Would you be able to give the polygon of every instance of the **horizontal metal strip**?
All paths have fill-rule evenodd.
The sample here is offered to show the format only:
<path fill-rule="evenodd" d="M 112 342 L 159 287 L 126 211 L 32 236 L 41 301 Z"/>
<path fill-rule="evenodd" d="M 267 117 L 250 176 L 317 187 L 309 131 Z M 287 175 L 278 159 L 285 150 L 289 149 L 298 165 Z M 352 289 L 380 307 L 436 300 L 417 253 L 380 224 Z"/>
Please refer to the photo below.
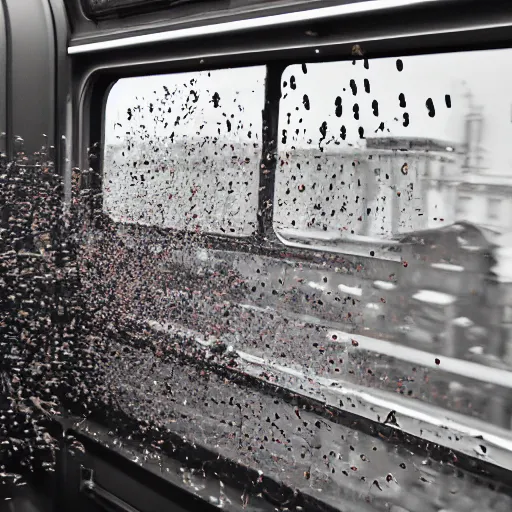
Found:
<path fill-rule="evenodd" d="M 512 432 L 477 419 L 440 408 L 420 401 L 383 391 L 359 386 L 343 381 L 325 378 L 314 374 L 308 375 L 301 370 L 290 367 L 240 351 L 234 350 L 240 360 L 236 371 L 242 372 L 253 378 L 315 401 L 321 400 L 326 406 L 341 412 L 345 411 L 377 423 L 383 424 L 392 410 L 396 421 L 393 427 L 414 436 L 508 470 L 512 470 Z M 207 350 L 213 340 L 206 341 L 199 332 L 175 326 L 161 324 L 155 321 L 148 321 L 148 325 L 157 332 L 166 333 L 185 338 L 192 338 Z M 261 376 L 265 373 L 276 378 L 269 381 Z M 495 370 L 488 369 L 490 374 Z"/>
<path fill-rule="evenodd" d="M 68 48 L 68 54 L 72 55 L 137 46 L 147 44 L 174 41 L 189 38 L 210 36 L 263 28 L 267 28 L 305 22 L 312 22 L 334 17 L 365 13 L 382 10 L 388 10 L 415 5 L 436 3 L 444 0 L 369 0 L 367 1 L 295 12 L 227 22 L 167 31 L 128 37 L 98 42 L 75 45 Z"/>

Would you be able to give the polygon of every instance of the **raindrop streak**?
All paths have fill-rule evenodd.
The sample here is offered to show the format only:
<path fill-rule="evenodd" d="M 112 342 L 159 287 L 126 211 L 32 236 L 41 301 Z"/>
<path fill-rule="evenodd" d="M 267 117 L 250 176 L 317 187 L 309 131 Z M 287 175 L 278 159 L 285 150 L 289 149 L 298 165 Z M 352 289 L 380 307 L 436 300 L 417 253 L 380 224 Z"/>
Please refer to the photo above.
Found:
<path fill-rule="evenodd" d="M 403 63 L 401 59 L 397 59 L 396 64 L 397 69 L 400 73 L 403 69 Z"/>
<path fill-rule="evenodd" d="M 351 79 L 350 82 L 350 87 L 354 96 L 357 95 L 357 86 L 354 79 Z"/>
<path fill-rule="evenodd" d="M 451 102 L 451 96 L 448 94 L 446 94 L 445 97 L 445 101 L 447 108 L 451 108 L 452 103 Z"/>
<path fill-rule="evenodd" d="M 337 117 L 341 117 L 342 115 L 342 100 L 340 96 L 338 96 L 335 101 L 335 107 L 336 105 L 335 114 Z"/>
<path fill-rule="evenodd" d="M 379 115 L 379 111 L 378 102 L 377 100 L 373 100 L 372 103 L 372 107 L 374 116 L 378 117 Z"/>
<path fill-rule="evenodd" d="M 366 93 L 370 93 L 370 83 L 368 79 L 366 77 L 364 80 L 364 88 Z"/>
<path fill-rule="evenodd" d="M 405 97 L 403 93 L 400 93 L 399 96 L 399 103 L 401 108 L 405 108 L 406 106 L 406 102 Z"/>
<path fill-rule="evenodd" d="M 305 109 L 309 111 L 310 109 L 310 103 L 309 98 L 307 94 L 306 93 L 303 97 L 303 104 Z"/>
<path fill-rule="evenodd" d="M 428 110 L 428 114 L 431 118 L 435 117 L 435 109 L 434 104 L 431 98 L 428 98 L 426 102 L 426 106 Z"/>

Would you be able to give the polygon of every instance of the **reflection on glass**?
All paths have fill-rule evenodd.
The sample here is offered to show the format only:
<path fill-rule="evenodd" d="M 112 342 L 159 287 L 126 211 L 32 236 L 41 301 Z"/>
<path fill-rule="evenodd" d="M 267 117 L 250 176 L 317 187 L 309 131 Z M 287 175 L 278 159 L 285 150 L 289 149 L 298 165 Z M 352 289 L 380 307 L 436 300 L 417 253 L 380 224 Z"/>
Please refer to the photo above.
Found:
<path fill-rule="evenodd" d="M 274 229 L 285 244 L 375 258 L 358 267 L 359 276 L 347 271 L 336 291 L 332 286 L 313 284 L 322 307 L 316 309 L 316 316 L 341 327 L 328 333 L 337 344 L 347 331 L 365 333 L 368 337 L 356 342 L 364 365 L 386 358 L 386 372 L 373 369 L 381 383 L 368 379 L 367 385 L 390 389 L 394 386 L 385 384 L 391 373 L 410 382 L 397 390 L 414 397 L 423 393 L 411 376 L 418 364 L 436 370 L 428 377 L 430 402 L 511 428 L 512 402 L 507 398 L 511 384 L 509 369 L 512 364 L 512 325 L 507 315 L 512 303 L 512 161 L 508 147 L 512 133 L 510 88 L 512 75 L 500 72 L 512 51 L 503 50 L 406 57 L 399 62 L 395 58 L 292 65 L 283 72 L 279 124 L 279 163 L 276 173 Z M 467 366 L 466 361 L 505 370 L 492 385 L 486 366 Z M 341 300 L 351 308 L 338 306 L 333 302 Z M 334 312 L 349 310 L 348 317 Z"/>
<path fill-rule="evenodd" d="M 506 200 L 512 188 L 511 162 L 506 150 L 511 131 L 508 79 L 497 78 L 499 63 L 511 52 L 502 51 L 422 56 L 404 59 L 403 71 L 398 71 L 394 59 L 373 60 L 365 67 L 364 61 L 309 64 L 305 73 L 300 65 L 288 66 L 283 76 L 280 122 L 280 154 L 284 162 L 277 174 L 277 195 L 279 200 L 275 215 L 275 228 L 286 233 L 313 237 L 326 233 L 339 240 L 354 244 L 368 239 L 397 240 L 403 233 L 433 228 L 441 228 L 459 220 L 467 220 L 489 231 L 494 237 L 512 229 L 511 201 Z M 490 211 L 486 205 L 490 196 L 503 200 L 503 208 Z"/>

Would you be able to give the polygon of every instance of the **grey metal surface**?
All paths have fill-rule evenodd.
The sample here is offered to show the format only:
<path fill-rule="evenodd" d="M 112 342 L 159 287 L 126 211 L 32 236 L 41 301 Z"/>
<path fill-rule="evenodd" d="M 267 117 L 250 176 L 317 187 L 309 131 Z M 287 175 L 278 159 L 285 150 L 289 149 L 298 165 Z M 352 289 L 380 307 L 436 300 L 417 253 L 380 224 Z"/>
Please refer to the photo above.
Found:
<path fill-rule="evenodd" d="M 10 0 L 5 0 L 6 14 L 9 25 L 9 40 L 6 47 L 9 51 L 8 59 L 10 71 L 8 78 L 10 120 L 11 124 L 8 129 L 11 139 L 19 138 L 16 144 L 30 154 L 39 150 L 43 145 L 54 146 L 56 142 L 54 137 L 55 125 L 55 58 L 54 26 L 49 5 L 46 0 L 29 0 L 22 2 Z"/>
<path fill-rule="evenodd" d="M 7 135 L 7 73 L 7 29 L 3 2 L 0 2 L 0 68 L 1 72 L 0 85 L 0 153 L 5 153 L 6 149 Z"/>
<path fill-rule="evenodd" d="M 73 136 L 73 164 L 81 166 L 85 188 L 73 199 L 96 205 L 92 223 L 80 216 L 68 225 L 79 248 L 73 261 L 63 240 L 60 253 L 80 276 L 79 292 L 69 279 L 69 295 L 55 293 L 55 311 L 43 313 L 36 308 L 22 314 L 27 331 L 12 330 L 23 351 L 31 335 L 38 356 L 16 359 L 16 372 L 45 377 L 29 380 L 28 392 L 41 394 L 26 397 L 33 413 L 46 418 L 54 414 L 52 393 L 80 414 L 101 417 L 113 430 L 104 437 L 116 447 L 128 436 L 140 445 L 123 453 L 161 463 L 161 446 L 173 457 L 180 453 L 183 468 L 178 468 L 183 485 L 200 495 L 205 467 L 223 458 L 228 462 L 211 470 L 220 482 L 211 502 L 239 508 L 252 500 L 297 508 L 304 496 L 343 510 L 365 509 L 427 511 L 467 509 L 510 510 L 511 435 L 510 430 L 510 373 L 503 349 L 501 308 L 506 304 L 489 266 L 495 248 L 478 228 L 464 223 L 394 241 L 404 250 L 396 258 L 378 258 L 366 253 L 321 246 L 303 236 L 279 236 L 272 223 L 273 190 L 259 193 L 258 205 L 268 211 L 256 233 L 245 239 L 113 223 L 102 214 L 101 146 L 105 133 L 105 100 L 112 84 L 123 76 L 270 63 L 262 147 L 273 154 L 279 132 L 280 74 L 288 64 L 335 59 L 349 61 L 364 50 L 369 57 L 511 45 L 511 6 L 501 2 L 485 5 L 465 1 L 462 14 L 453 2 L 431 2 L 438 7 L 419 6 L 368 16 L 328 19 L 312 24 L 301 18 L 285 29 L 260 27 L 247 34 L 220 34 L 195 41 L 154 41 L 146 47 L 120 48 L 114 42 L 90 62 L 88 54 L 72 56 L 72 103 L 66 104 L 66 30 L 56 0 L 52 0 L 58 54 L 54 53 L 46 3 L 31 13 L 45 19 L 31 35 L 19 28 L 13 57 L 14 125 L 32 146 L 44 124 L 55 139 L 67 134 L 59 165 L 69 185 L 73 176 L 62 157 Z M 424 284 L 435 283 L 445 300 L 451 286 L 457 299 L 467 294 L 469 287 L 490 290 L 485 302 L 481 292 L 470 305 L 471 314 L 489 313 L 487 323 L 492 358 L 467 358 L 465 334 L 459 333 L 448 343 L 426 347 L 420 338 L 400 329 L 409 313 L 428 320 L 431 338 L 438 341 L 446 308 L 408 306 Z M 6 225 L 7 243 L 20 244 L 16 230 L 33 230 L 27 210 L 27 189 L 14 173 L 6 195 L 21 218 Z M 96 26 L 71 18 L 74 43 L 118 37 L 129 24 L 141 26 L 142 17 Z M 61 279 L 64 272 L 54 264 L 42 244 L 35 247 L 42 253 L 28 256 L 46 268 L 45 280 Z M 284 154 L 262 155 L 260 177 L 268 188 L 275 182 L 263 178 L 266 169 L 274 173 Z M 26 281 L 35 270 L 21 266 L 8 277 L 32 300 Z M 452 279 L 457 263 L 421 259 L 438 257 L 437 248 L 468 265 L 460 280 Z M 263 479 L 284 484 L 287 495 L 276 499 Z M 458 234 L 480 246 L 469 256 L 456 241 Z M 47 314 L 54 338 L 48 344 L 38 325 L 46 321 Z M 223 480 L 248 487 L 224 492 Z M 166 24 L 153 21 L 143 31 L 156 32 Z M 13 21 L 22 16 L 11 1 Z M 459 393 L 468 391 L 471 401 L 459 400 Z M 5 382 L 19 390 L 20 378 Z M 51 222 L 62 222 L 56 207 Z M 59 370 L 47 372 L 48 360 Z M 35 81 L 21 82 L 25 72 Z M 376 302 L 385 314 L 374 314 Z M 208 465 L 200 459 L 208 451 Z M 17 282 L 16 271 L 26 271 Z"/>

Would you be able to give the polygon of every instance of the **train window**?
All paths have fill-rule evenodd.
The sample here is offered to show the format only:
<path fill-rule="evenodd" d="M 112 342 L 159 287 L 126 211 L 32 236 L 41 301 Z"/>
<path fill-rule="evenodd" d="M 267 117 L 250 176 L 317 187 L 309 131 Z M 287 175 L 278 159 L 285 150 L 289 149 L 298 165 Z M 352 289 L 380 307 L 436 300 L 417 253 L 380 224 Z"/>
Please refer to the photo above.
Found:
<path fill-rule="evenodd" d="M 3 27 L 0 31 L 0 70 L 2 70 L 3 77 L 0 81 L 0 161 L 6 156 L 7 144 L 6 136 L 7 128 L 7 93 L 5 76 L 5 72 L 7 64 L 6 39 L 5 26 L 5 19 L 2 5 L 0 5 L 0 27 Z"/>
<path fill-rule="evenodd" d="M 114 85 L 107 100 L 105 124 L 106 128 L 103 173 L 104 211 L 116 220 L 190 231 L 197 231 L 236 236 L 248 236 L 255 231 L 258 199 L 259 161 L 261 154 L 262 111 L 264 99 L 265 67 L 242 68 L 123 79 Z"/>
<path fill-rule="evenodd" d="M 408 234 L 420 231 L 444 228 L 457 221 L 467 221 L 485 228 L 488 224 L 502 232 L 508 229 L 510 215 L 505 215 L 505 202 L 509 208 L 512 189 L 512 168 L 507 149 L 512 130 L 509 107 L 512 73 L 501 77 L 497 63 L 512 57 L 512 50 L 497 50 L 377 59 L 290 65 L 283 73 L 278 142 L 280 155 L 276 178 L 275 230 L 286 241 L 316 240 L 322 244 L 377 256 L 377 249 L 389 252 L 390 242 L 398 244 Z M 488 208 L 487 197 L 501 199 Z"/>

